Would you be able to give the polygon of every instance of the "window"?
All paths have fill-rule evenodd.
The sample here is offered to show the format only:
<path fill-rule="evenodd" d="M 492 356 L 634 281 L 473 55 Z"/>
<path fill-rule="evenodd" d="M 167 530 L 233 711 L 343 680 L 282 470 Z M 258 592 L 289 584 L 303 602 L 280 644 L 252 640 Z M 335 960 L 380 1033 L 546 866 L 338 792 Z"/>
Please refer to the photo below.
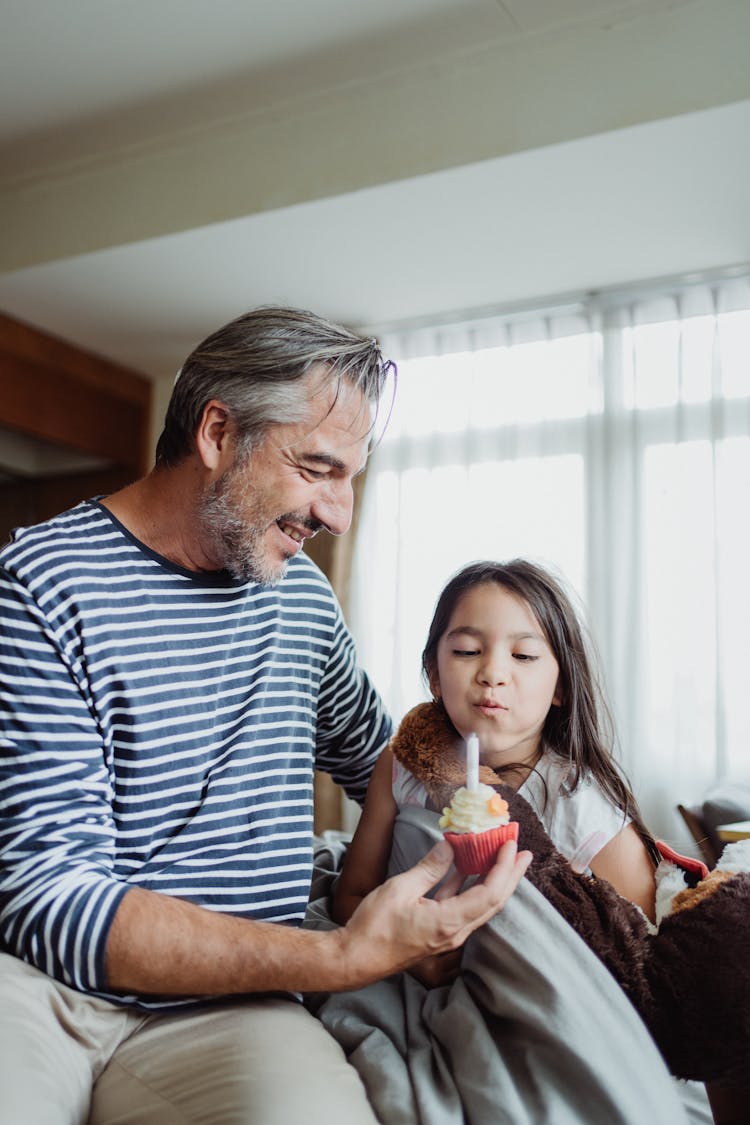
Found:
<path fill-rule="evenodd" d="M 696 799 L 721 775 L 749 776 L 750 722 L 744 700 L 750 667 L 750 584 L 746 578 L 750 538 L 750 279 L 734 280 L 676 288 L 671 293 L 598 297 L 565 308 L 383 338 L 385 349 L 399 364 L 399 389 L 390 428 L 372 457 L 355 557 L 352 624 L 364 662 L 397 718 L 426 695 L 420 679 L 420 654 L 437 595 L 450 574 L 472 559 L 528 556 L 553 569 L 578 596 L 599 651 L 620 738 L 620 757 L 654 830 L 669 838 L 675 801 Z"/>

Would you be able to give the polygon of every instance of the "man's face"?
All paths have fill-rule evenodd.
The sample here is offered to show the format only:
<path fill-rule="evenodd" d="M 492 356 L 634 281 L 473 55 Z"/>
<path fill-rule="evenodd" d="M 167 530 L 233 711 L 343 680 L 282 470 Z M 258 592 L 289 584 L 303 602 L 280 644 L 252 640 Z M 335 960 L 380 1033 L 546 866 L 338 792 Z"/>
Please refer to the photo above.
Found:
<path fill-rule="evenodd" d="M 364 469 L 369 439 L 370 411 L 364 397 L 346 381 L 321 393 L 318 379 L 308 375 L 311 398 L 310 421 L 271 427 L 262 443 L 234 464 L 207 488 L 199 514 L 204 538 L 212 557 L 239 579 L 273 585 L 283 578 L 288 560 L 298 553 L 304 541 L 323 527 L 338 536 L 350 527 L 353 501 L 352 478 Z"/>

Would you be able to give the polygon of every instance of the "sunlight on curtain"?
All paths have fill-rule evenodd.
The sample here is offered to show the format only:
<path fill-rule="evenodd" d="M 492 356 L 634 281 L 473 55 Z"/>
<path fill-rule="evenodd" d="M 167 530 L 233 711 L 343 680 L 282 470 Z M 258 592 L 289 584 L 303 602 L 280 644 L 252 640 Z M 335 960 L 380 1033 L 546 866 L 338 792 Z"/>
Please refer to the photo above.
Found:
<path fill-rule="evenodd" d="M 354 566 L 351 622 L 362 658 L 397 720 L 426 694 L 419 675 L 420 655 L 437 595 L 450 574 L 472 559 L 529 556 L 555 571 L 586 610 L 620 735 L 620 755 L 653 828 L 664 836 L 675 838 L 675 802 L 699 800 L 713 782 L 726 776 L 750 781 L 750 721 L 745 701 L 750 663 L 750 586 L 746 577 L 750 531 L 750 282 L 738 278 L 708 286 L 691 286 L 656 295 L 602 296 L 537 315 L 500 318 L 382 338 L 385 351 L 399 363 L 399 389 L 390 427 L 371 461 Z"/>

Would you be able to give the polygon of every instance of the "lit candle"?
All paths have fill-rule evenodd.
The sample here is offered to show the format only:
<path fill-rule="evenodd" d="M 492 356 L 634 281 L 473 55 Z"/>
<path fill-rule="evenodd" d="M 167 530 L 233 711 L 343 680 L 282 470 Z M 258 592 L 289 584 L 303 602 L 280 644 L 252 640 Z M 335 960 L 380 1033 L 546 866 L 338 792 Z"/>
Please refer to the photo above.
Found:
<path fill-rule="evenodd" d="M 467 775 L 466 788 L 470 791 L 477 791 L 479 787 L 479 740 L 477 735 L 473 733 L 468 736 L 466 741 Z"/>

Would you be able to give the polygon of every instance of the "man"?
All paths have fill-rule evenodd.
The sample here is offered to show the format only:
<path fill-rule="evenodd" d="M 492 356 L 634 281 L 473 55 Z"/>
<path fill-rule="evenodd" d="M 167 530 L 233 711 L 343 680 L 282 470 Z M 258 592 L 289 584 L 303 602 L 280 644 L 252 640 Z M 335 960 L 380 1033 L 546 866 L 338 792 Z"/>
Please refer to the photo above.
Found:
<path fill-rule="evenodd" d="M 484 884 L 459 895 L 450 879 L 438 902 L 424 896 L 450 869 L 450 849 L 441 844 L 418 866 L 369 895 L 344 929 L 325 932 L 300 929 L 310 885 L 313 768 L 326 769 L 358 800 L 392 727 L 372 686 L 356 663 L 354 647 L 328 583 L 300 549 L 321 528 L 342 535 L 351 523 L 353 477 L 362 470 L 388 369 L 375 342 L 296 309 L 258 309 L 222 328 L 194 350 L 177 378 L 152 472 L 124 490 L 21 532 L 1 554 L 0 933 L 5 953 L 0 954 L 0 1119 L 15 1122 L 288 1122 L 303 1114 L 307 1122 L 374 1121 L 355 1071 L 294 994 L 356 988 L 406 967 L 424 955 L 453 949 L 505 903 L 529 860 L 508 849 Z"/>

